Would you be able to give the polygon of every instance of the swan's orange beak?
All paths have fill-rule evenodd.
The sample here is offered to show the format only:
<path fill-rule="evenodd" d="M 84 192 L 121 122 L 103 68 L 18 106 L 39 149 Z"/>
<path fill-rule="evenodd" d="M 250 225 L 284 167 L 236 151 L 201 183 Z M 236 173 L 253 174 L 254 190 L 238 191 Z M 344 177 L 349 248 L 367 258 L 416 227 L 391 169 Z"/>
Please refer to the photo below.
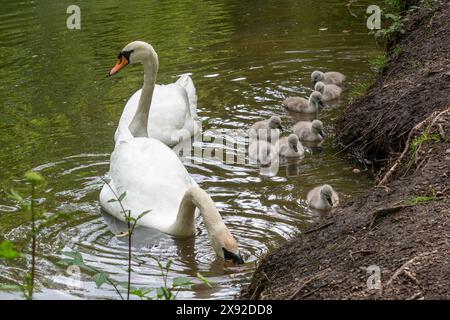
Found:
<path fill-rule="evenodd" d="M 111 70 L 109 73 L 109 76 L 111 76 L 117 73 L 123 68 L 129 64 L 129 62 L 123 55 L 116 64 Z"/>

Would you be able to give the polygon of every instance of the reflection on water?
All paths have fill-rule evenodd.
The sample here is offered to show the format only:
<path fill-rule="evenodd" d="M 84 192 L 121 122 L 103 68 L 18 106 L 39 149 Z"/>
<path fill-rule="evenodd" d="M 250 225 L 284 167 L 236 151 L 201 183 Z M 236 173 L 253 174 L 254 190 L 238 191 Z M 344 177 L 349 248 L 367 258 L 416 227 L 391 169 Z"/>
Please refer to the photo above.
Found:
<path fill-rule="evenodd" d="M 0 144 L 2 148 L 0 155 L 0 237 L 14 241 L 20 249 L 26 246 L 29 227 L 28 219 L 6 195 L 7 186 L 14 185 L 22 192 L 20 176 L 31 168 L 40 171 L 49 181 L 41 200 L 48 213 L 67 212 L 70 217 L 49 226 L 39 237 L 39 252 L 37 270 L 40 291 L 37 298 L 115 298 L 114 288 L 106 286 L 99 288 L 84 274 L 79 288 L 73 288 L 66 270 L 57 264 L 64 251 L 78 250 L 90 266 L 109 272 L 116 281 L 126 281 L 127 238 L 116 238 L 115 233 L 124 229 L 122 224 L 101 214 L 98 202 L 101 180 L 109 168 L 109 156 L 113 148 L 113 135 L 126 100 L 142 85 L 142 69 L 134 66 L 112 79 L 105 78 L 120 49 L 130 41 L 140 39 L 151 42 L 160 56 L 159 83 L 174 82 L 179 74 L 191 73 L 199 96 L 199 113 L 205 132 L 213 141 L 219 128 L 230 139 L 238 139 L 235 129 L 247 129 L 253 122 L 278 114 L 288 129 L 298 120 L 311 120 L 304 116 L 287 113 L 280 102 L 289 95 L 309 96 L 311 85 L 309 75 L 313 69 L 338 70 L 347 75 L 349 88 L 369 74 L 367 61 L 378 53 L 365 27 L 364 12 L 368 2 L 360 0 L 352 9 L 359 17 L 351 16 L 343 1 L 240 1 L 236 0 L 208 1 L 132 1 L 124 9 L 122 1 L 78 1 L 82 15 L 82 30 L 68 31 L 65 26 L 66 14 L 65 1 L 37 1 L 5 2 L 0 9 L 0 98 Z M 301 164 L 282 166 L 276 176 L 261 176 L 258 167 L 245 164 L 228 164 L 212 161 L 186 163 L 187 169 L 198 183 L 211 194 L 227 224 L 241 245 L 247 264 L 243 266 L 234 266 L 217 259 L 200 224 L 195 238 L 178 239 L 139 228 L 134 238 L 133 281 L 138 287 L 156 287 L 161 285 L 160 273 L 151 256 L 174 260 L 172 276 L 203 274 L 214 283 L 213 289 L 200 284 L 182 292 L 179 297 L 201 299 L 230 298 L 236 294 L 240 285 L 248 280 L 257 258 L 284 242 L 313 220 L 311 212 L 306 208 L 305 201 L 308 190 L 320 183 L 331 183 L 344 199 L 361 191 L 372 183 L 368 177 L 352 173 L 352 167 L 340 156 L 333 140 L 333 123 L 347 101 L 345 96 L 338 105 L 329 105 L 319 114 L 329 137 L 320 149 L 309 148 Z M 24 259 L 0 265 L 0 283 L 18 284 L 27 265 Z M 17 298 L 20 294 L 1 292 L 0 297 Z"/>

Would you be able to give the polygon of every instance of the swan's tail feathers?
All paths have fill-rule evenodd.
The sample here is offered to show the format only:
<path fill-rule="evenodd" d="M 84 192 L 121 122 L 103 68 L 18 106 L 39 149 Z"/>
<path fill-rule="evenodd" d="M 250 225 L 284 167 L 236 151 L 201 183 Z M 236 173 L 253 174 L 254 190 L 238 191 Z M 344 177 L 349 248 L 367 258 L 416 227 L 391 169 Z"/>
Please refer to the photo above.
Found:
<path fill-rule="evenodd" d="M 197 100 L 198 100 L 195 87 L 192 79 L 189 74 L 183 74 L 176 82 L 177 84 L 181 86 L 185 89 L 187 93 L 190 106 L 190 108 L 191 114 L 194 119 L 197 119 Z"/>
<path fill-rule="evenodd" d="M 114 141 L 116 145 L 120 142 L 126 140 L 132 139 L 133 137 L 131 133 L 128 128 L 119 125 L 114 135 Z"/>

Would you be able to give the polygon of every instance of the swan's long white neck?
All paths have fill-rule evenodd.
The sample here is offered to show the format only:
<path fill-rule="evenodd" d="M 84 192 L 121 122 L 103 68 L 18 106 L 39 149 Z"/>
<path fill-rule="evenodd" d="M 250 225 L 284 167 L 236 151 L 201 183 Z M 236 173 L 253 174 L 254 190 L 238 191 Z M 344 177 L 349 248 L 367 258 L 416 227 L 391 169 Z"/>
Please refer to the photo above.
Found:
<path fill-rule="evenodd" d="M 180 204 L 178 214 L 176 220 L 170 228 L 170 233 L 181 235 L 186 235 L 186 236 L 195 234 L 195 209 L 198 208 L 203 218 L 203 222 L 212 241 L 216 233 L 226 227 L 211 197 L 202 189 L 198 187 L 192 187 L 186 191 L 184 196 Z"/>
<path fill-rule="evenodd" d="M 159 64 L 158 59 L 156 52 L 152 49 L 150 56 L 142 62 L 144 69 L 144 81 L 140 98 L 136 113 L 131 122 L 129 126 L 129 129 L 133 137 L 148 137 L 148 120 L 152 98 L 154 89 L 156 82 L 156 78 Z"/>

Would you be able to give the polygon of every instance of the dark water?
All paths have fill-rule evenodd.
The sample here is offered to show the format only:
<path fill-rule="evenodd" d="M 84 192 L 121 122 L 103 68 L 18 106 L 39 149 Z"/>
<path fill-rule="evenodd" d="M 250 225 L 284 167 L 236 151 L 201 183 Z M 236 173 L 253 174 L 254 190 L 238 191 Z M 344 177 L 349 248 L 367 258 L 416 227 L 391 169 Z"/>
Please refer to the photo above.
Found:
<path fill-rule="evenodd" d="M 198 271 L 215 283 L 212 289 L 200 284 L 180 293 L 180 297 L 199 299 L 231 298 L 237 293 L 241 284 L 248 281 L 258 257 L 280 245 L 311 222 L 312 217 L 305 204 L 306 193 L 310 188 L 325 182 L 332 184 L 344 199 L 365 189 L 372 183 L 369 177 L 352 173 L 352 165 L 346 162 L 333 140 L 333 121 L 346 105 L 348 89 L 371 73 L 368 61 L 378 53 L 365 25 L 364 11 L 369 2 L 359 1 L 348 10 L 344 1 L 225 1 L 129 1 L 125 7 L 123 1 L 77 1 L 82 13 L 82 30 L 66 30 L 66 9 L 71 1 L 6 1 L 0 7 L 0 147 L 0 240 L 7 238 L 23 248 L 29 239 L 29 220 L 6 195 L 5 190 L 13 185 L 24 193 L 22 177 L 30 169 L 39 170 L 49 181 L 41 196 L 42 205 L 49 213 L 67 212 L 69 217 L 48 227 L 39 235 L 38 278 L 40 291 L 36 298 L 115 298 L 114 290 L 107 285 L 97 289 L 88 276 L 83 275 L 80 289 L 71 288 L 66 268 L 57 265 L 64 251 L 78 250 L 89 265 L 108 272 L 118 281 L 126 281 L 126 260 L 127 244 L 114 236 L 111 230 L 121 230 L 121 224 L 101 215 L 98 200 L 102 177 L 108 172 L 110 154 L 114 146 L 112 138 L 125 102 L 142 84 L 142 67 L 130 67 L 115 78 L 106 78 L 106 74 L 114 64 L 119 50 L 130 41 L 140 39 L 153 44 L 160 57 L 159 83 L 174 82 L 180 74 L 191 72 L 199 98 L 199 114 L 205 130 L 222 129 L 232 137 L 235 129 L 247 128 L 255 121 L 278 113 L 288 128 L 295 120 L 280 107 L 283 98 L 290 95 L 309 95 L 310 74 L 313 69 L 339 70 L 348 76 L 346 95 L 338 106 L 323 111 L 320 116 L 330 134 L 321 153 L 308 154 L 300 166 L 300 176 L 287 178 L 285 167 L 274 177 L 261 177 L 257 167 L 213 162 L 186 165 L 193 178 L 212 195 L 231 231 L 238 240 L 248 263 L 237 268 L 216 259 L 203 227 L 199 224 L 197 237 L 179 240 L 139 230 L 135 242 L 133 283 L 141 287 L 161 286 L 159 271 L 150 255 L 174 261 L 171 276 L 194 276 Z M 19 284 L 27 267 L 24 258 L 13 262 L 0 262 L 0 284 Z M 20 298 L 20 293 L 0 292 L 0 298 Z"/>

